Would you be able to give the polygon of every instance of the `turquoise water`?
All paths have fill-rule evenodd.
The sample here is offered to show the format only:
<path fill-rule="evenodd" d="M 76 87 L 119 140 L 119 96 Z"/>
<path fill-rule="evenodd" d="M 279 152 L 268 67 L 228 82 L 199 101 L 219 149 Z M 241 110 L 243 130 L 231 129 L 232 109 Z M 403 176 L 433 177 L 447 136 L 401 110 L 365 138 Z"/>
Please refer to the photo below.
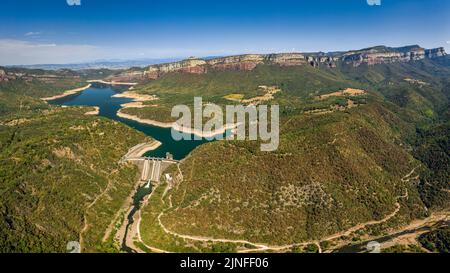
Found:
<path fill-rule="evenodd" d="M 132 99 L 124 98 L 114 98 L 111 96 L 124 91 L 128 88 L 126 87 L 119 88 L 108 86 L 97 85 L 82 92 L 49 102 L 49 103 L 57 105 L 76 106 L 97 106 L 101 109 L 99 115 L 105 117 L 121 122 L 161 142 L 162 144 L 158 149 L 148 152 L 145 156 L 166 157 L 166 152 L 170 152 L 174 157 L 174 159 L 180 160 L 187 156 L 190 152 L 198 146 L 207 142 L 205 139 L 188 141 L 184 140 L 180 141 L 176 141 L 171 137 L 171 128 L 162 128 L 150 125 L 140 123 L 130 120 L 118 117 L 116 112 L 122 107 L 119 105 L 132 101 Z"/>

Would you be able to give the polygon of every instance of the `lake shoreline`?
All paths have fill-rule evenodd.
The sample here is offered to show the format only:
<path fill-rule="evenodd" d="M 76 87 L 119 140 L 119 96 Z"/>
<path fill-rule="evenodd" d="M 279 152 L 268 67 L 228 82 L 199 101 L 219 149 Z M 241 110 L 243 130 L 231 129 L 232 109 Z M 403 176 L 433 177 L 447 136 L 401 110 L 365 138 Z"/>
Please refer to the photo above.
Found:
<path fill-rule="evenodd" d="M 182 127 L 175 122 L 162 122 L 149 119 L 144 119 L 134 115 L 128 114 L 121 112 L 122 108 L 117 112 L 117 116 L 123 118 L 135 121 L 139 123 L 144 124 L 150 125 L 163 128 L 170 128 L 176 131 L 183 133 L 195 135 L 199 137 L 205 138 L 209 138 L 225 134 L 229 130 L 233 130 L 238 126 L 235 124 L 226 124 L 225 126 L 210 132 L 205 133 L 197 129 Z"/>
<path fill-rule="evenodd" d="M 69 96 L 86 90 L 90 88 L 92 85 L 90 82 L 89 84 L 83 87 L 78 88 L 64 91 L 62 94 L 56 95 L 51 97 L 41 98 L 41 100 L 46 101 L 50 101 L 55 100 Z"/>
<path fill-rule="evenodd" d="M 99 115 L 100 111 L 100 107 L 96 106 L 93 106 L 94 110 L 86 112 L 85 115 L 95 116 Z"/>
<path fill-rule="evenodd" d="M 121 161 L 127 161 L 131 159 L 136 158 L 143 157 L 147 152 L 152 151 L 153 151 L 159 148 L 162 144 L 160 141 L 153 139 L 153 141 L 139 144 L 129 149 L 129 150 L 126 155 L 124 155 Z"/>
<path fill-rule="evenodd" d="M 153 139 L 161 142 L 158 146 L 145 152 L 156 157 L 165 157 L 168 151 L 177 159 L 182 159 L 198 146 L 202 144 L 218 138 L 222 138 L 224 134 L 228 134 L 229 130 L 237 127 L 233 125 L 228 125 L 223 128 L 204 133 L 200 130 L 195 130 L 191 128 L 181 128 L 174 122 L 161 122 L 154 120 L 141 118 L 130 114 L 124 113 L 126 108 L 153 107 L 158 107 L 158 105 L 144 105 L 145 101 L 154 100 L 158 100 L 154 95 L 140 94 L 132 91 L 132 87 L 126 91 L 122 92 L 118 92 L 112 89 L 110 85 L 105 84 L 104 86 L 87 88 L 88 95 L 74 96 L 70 96 L 69 100 L 61 102 L 57 100 L 47 102 L 61 107 L 88 106 L 94 108 L 87 113 L 92 115 L 96 114 L 124 124 L 137 130 L 142 132 Z M 183 137 L 187 136 L 182 134 L 188 134 L 187 138 L 183 138 L 179 141 L 174 139 L 172 133 L 172 129 L 178 132 Z M 96 89 L 105 89 L 111 90 L 105 92 Z M 191 141 L 194 134 L 194 140 L 198 141 Z M 103 107 L 103 110 L 96 107 Z M 88 97 L 92 95 L 92 100 Z"/>
<path fill-rule="evenodd" d="M 113 85 L 111 86 L 117 85 L 134 86 L 138 84 L 139 83 L 118 82 L 110 81 L 110 82 L 102 80 L 89 80 L 86 82 L 91 83 L 97 83 L 109 85 Z"/>
<path fill-rule="evenodd" d="M 117 98 L 128 98 L 133 99 L 133 102 L 141 102 L 152 101 L 157 100 L 156 96 L 137 93 L 129 90 L 124 92 L 113 95 L 112 97 Z"/>

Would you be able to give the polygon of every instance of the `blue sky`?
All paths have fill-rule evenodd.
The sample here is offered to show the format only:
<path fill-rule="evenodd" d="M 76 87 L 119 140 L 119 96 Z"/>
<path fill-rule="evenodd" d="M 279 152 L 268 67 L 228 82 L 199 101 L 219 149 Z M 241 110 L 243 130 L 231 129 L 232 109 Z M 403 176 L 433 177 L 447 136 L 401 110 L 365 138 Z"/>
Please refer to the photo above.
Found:
<path fill-rule="evenodd" d="M 369 6 L 366 0 L 229 0 L 225 1 L 217 0 L 204 1 L 199 0 L 81 0 L 81 6 L 69 6 L 66 0 L 2 0 L 0 12 L 0 65 L 19 64 L 81 62 L 99 59 L 127 59 L 222 55 L 246 53 L 260 53 L 294 51 L 306 52 L 315 51 L 330 51 L 356 49 L 377 45 L 397 46 L 415 44 L 429 48 L 443 46 L 450 52 L 450 0 L 381 0 L 381 6 Z"/>

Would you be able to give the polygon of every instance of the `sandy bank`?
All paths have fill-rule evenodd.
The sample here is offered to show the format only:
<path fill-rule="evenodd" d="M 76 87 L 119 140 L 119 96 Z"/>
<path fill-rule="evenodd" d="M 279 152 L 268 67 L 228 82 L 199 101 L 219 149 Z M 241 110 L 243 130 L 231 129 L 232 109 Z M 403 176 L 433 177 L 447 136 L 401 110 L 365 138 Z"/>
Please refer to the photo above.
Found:
<path fill-rule="evenodd" d="M 149 107 L 149 105 L 145 105 L 141 102 L 131 102 L 129 103 L 121 104 L 121 107 L 124 108 L 144 108 Z"/>
<path fill-rule="evenodd" d="M 122 161 L 126 161 L 130 159 L 131 158 L 135 158 L 144 156 L 145 153 L 155 150 L 161 146 L 162 144 L 161 142 L 154 140 L 154 141 L 146 143 L 142 143 L 135 146 L 129 149 L 129 150 L 125 156 L 123 156 Z"/>
<path fill-rule="evenodd" d="M 90 80 L 86 82 L 91 83 L 98 83 L 110 85 L 119 85 L 134 86 L 138 84 L 138 83 L 119 82 L 111 81 L 110 82 L 102 80 Z"/>
<path fill-rule="evenodd" d="M 124 113 L 120 110 L 123 110 L 121 109 L 117 112 L 117 116 L 127 119 L 135 121 L 140 123 L 145 124 L 151 125 L 164 128 L 171 128 L 176 123 L 172 122 L 166 122 L 168 123 L 147 119 L 142 119 L 136 116 Z"/>
<path fill-rule="evenodd" d="M 84 114 L 86 115 L 90 115 L 94 116 L 99 115 L 100 110 L 101 109 L 97 106 L 92 107 L 95 109 L 93 111 L 89 111 Z"/>
<path fill-rule="evenodd" d="M 183 127 L 182 127 L 176 123 L 171 127 L 175 130 L 184 133 L 191 134 L 204 138 L 210 138 L 218 135 L 222 135 L 226 133 L 227 130 L 234 130 L 237 126 L 234 124 L 227 124 L 223 127 L 209 132 L 203 132 L 199 130 L 191 128 Z"/>
<path fill-rule="evenodd" d="M 91 87 L 92 85 L 93 84 L 88 84 L 87 86 L 75 89 L 65 91 L 63 94 L 57 95 L 50 97 L 45 98 L 41 98 L 41 100 L 48 101 L 49 101 L 61 98 L 75 94 L 79 92 L 81 92 Z"/>
<path fill-rule="evenodd" d="M 141 94 L 131 91 L 125 91 L 127 92 L 120 93 L 113 96 L 111 97 L 118 98 L 128 98 L 133 99 L 133 101 L 128 103 L 122 104 L 121 107 L 124 108 L 142 108 L 149 107 L 149 105 L 145 105 L 144 102 L 157 100 L 158 98 L 157 97 L 153 95 L 149 95 Z"/>
<path fill-rule="evenodd" d="M 141 103 L 148 101 L 153 101 L 159 99 L 155 96 L 151 95 L 140 94 L 132 91 L 127 91 L 122 93 L 116 94 L 112 97 L 115 98 L 126 98 L 133 99 L 133 102 L 127 103 L 122 105 L 122 106 L 125 105 L 126 107 L 124 108 L 129 108 L 134 106 L 130 106 L 134 104 L 131 103 L 136 103 L 133 105 L 138 105 L 138 107 L 146 107 Z"/>
<path fill-rule="evenodd" d="M 177 131 L 188 134 L 192 134 L 204 138 L 208 138 L 223 134 L 228 130 L 233 130 L 238 126 L 235 124 L 227 124 L 223 127 L 210 132 L 203 132 L 192 128 L 182 127 L 175 122 L 161 122 L 153 120 L 147 119 L 143 119 L 136 116 L 124 113 L 120 109 L 117 113 L 117 116 L 144 124 L 146 124 L 163 128 L 171 128 Z"/>

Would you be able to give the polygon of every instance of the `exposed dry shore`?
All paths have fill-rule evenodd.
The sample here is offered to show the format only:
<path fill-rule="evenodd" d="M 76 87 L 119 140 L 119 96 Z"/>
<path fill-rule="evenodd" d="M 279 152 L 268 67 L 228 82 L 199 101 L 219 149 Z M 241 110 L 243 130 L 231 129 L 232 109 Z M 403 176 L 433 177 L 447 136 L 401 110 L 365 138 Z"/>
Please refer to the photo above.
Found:
<path fill-rule="evenodd" d="M 188 134 L 192 134 L 204 138 L 208 138 L 223 134 L 228 130 L 234 130 L 238 126 L 235 124 L 227 124 L 223 127 L 210 132 L 203 132 L 196 129 L 179 126 L 176 122 L 163 122 L 147 119 L 143 119 L 136 116 L 124 113 L 120 110 L 127 108 L 139 108 L 150 107 L 142 103 L 148 101 L 153 101 L 158 99 L 157 96 L 141 94 L 131 91 L 127 91 L 122 93 L 114 95 L 113 97 L 120 98 L 129 98 L 133 99 L 133 102 L 122 104 L 122 108 L 117 112 L 117 116 L 123 118 L 135 121 L 141 123 L 163 128 L 172 128 L 177 131 Z M 90 80 L 88 85 L 84 87 L 66 91 L 62 94 L 47 98 L 42 98 L 42 100 L 48 101 L 57 99 L 83 91 L 91 87 L 93 83 L 99 83 L 111 85 L 137 85 L 137 83 L 109 82 L 101 80 Z M 95 106 L 95 110 L 84 113 L 87 115 L 99 115 L 99 108 Z M 160 142 L 157 147 L 152 148 L 144 152 L 143 154 L 148 151 L 155 149 L 161 145 Z"/>
<path fill-rule="evenodd" d="M 119 85 L 134 86 L 138 84 L 138 83 L 119 82 L 111 81 L 110 82 L 102 80 L 90 80 L 86 82 L 91 83 L 100 83 L 110 85 Z"/>
<path fill-rule="evenodd" d="M 127 91 L 122 93 L 114 95 L 113 97 L 120 98 L 130 98 L 134 100 L 128 103 L 122 104 L 122 108 L 118 110 L 117 115 L 119 117 L 135 121 L 141 123 L 163 128 L 171 128 L 177 131 L 188 134 L 192 134 L 204 138 L 210 138 L 215 136 L 224 134 L 228 130 L 232 130 L 236 129 L 237 125 L 235 124 L 227 124 L 223 127 L 210 132 L 203 132 L 199 130 L 191 128 L 182 127 L 175 122 L 164 122 L 148 119 L 141 118 L 135 115 L 133 115 L 122 112 L 123 109 L 130 108 L 137 108 L 154 107 L 158 106 L 144 105 L 143 102 L 158 100 L 157 96 L 151 95 L 140 94 L 132 91 Z"/>
<path fill-rule="evenodd" d="M 117 112 L 117 116 L 127 119 L 135 121 L 141 123 L 155 126 L 165 128 L 172 128 L 177 131 L 188 134 L 192 134 L 200 137 L 205 138 L 213 137 L 220 134 L 224 134 L 228 130 L 232 130 L 236 128 L 236 124 L 227 124 L 223 127 L 210 132 L 202 132 L 196 129 L 183 127 L 179 126 L 176 122 L 166 122 L 168 123 L 147 119 L 143 119 L 136 116 L 124 113 L 120 110 Z"/>
<path fill-rule="evenodd" d="M 132 102 L 121 104 L 122 109 L 127 108 L 144 108 L 149 107 L 149 105 L 145 105 L 141 102 L 139 101 L 135 101 L 133 102 Z"/>
<path fill-rule="evenodd" d="M 41 100 L 48 101 L 49 101 L 61 98 L 75 94 L 79 92 L 81 92 L 91 87 L 93 85 L 91 84 L 87 84 L 89 85 L 79 88 L 65 91 L 63 94 L 57 95 L 50 97 L 45 98 L 41 98 Z"/>
<path fill-rule="evenodd" d="M 85 115 L 90 115 L 94 116 L 99 115 L 100 109 L 98 106 L 93 106 L 94 110 L 86 112 Z"/>
<path fill-rule="evenodd" d="M 163 144 L 155 139 L 154 141 L 146 143 L 142 143 L 130 148 L 126 155 L 124 156 L 122 160 L 125 161 L 129 159 L 130 158 L 134 158 L 141 157 L 146 153 L 150 151 L 155 150 Z"/>
<path fill-rule="evenodd" d="M 112 96 L 115 98 L 128 98 L 133 99 L 133 101 L 128 103 L 122 104 L 122 108 L 142 108 L 149 107 L 149 105 L 145 105 L 142 103 L 149 101 L 153 101 L 159 99 L 155 96 L 151 95 L 140 94 L 132 91 L 128 91 L 121 93 Z"/>
<path fill-rule="evenodd" d="M 183 133 L 191 134 L 204 138 L 210 138 L 218 135 L 222 135 L 228 130 L 234 130 L 237 126 L 238 125 L 232 124 L 227 124 L 223 127 L 209 132 L 203 132 L 196 129 L 190 128 L 182 127 L 175 123 L 172 127 L 174 130 L 179 131 Z"/>
<path fill-rule="evenodd" d="M 170 122 L 166 123 L 148 119 L 143 119 L 136 116 L 124 113 L 120 110 L 123 110 L 121 109 L 117 112 L 117 116 L 127 119 L 135 121 L 140 123 L 145 124 L 151 125 L 164 128 L 171 128 L 174 124 L 174 122 Z"/>

